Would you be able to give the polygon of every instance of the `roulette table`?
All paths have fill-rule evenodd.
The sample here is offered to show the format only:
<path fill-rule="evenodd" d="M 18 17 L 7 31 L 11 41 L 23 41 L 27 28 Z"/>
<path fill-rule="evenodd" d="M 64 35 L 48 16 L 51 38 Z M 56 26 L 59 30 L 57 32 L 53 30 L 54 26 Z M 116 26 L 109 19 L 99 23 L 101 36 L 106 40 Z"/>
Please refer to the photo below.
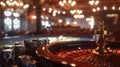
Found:
<path fill-rule="evenodd" d="M 111 42 L 107 41 L 107 46 L 106 44 L 107 50 L 111 53 L 109 54 L 104 54 L 96 55 L 94 52 L 94 51 L 97 46 L 95 41 L 93 40 L 71 40 L 67 41 L 58 41 L 54 42 L 44 45 L 38 47 L 36 51 L 36 52 L 39 57 L 43 57 L 43 58 L 53 62 L 56 62 L 62 65 L 68 65 L 64 67 L 120 67 L 120 47 L 119 49 L 120 45 L 120 42 Z M 53 67 L 55 67 L 54 65 L 53 63 Z"/>

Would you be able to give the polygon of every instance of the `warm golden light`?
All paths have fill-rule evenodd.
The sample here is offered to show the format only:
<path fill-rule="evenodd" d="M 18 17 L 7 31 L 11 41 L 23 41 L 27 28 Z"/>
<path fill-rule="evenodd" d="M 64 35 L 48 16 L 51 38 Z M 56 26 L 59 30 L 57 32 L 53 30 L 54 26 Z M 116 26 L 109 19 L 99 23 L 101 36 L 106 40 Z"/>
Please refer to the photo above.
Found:
<path fill-rule="evenodd" d="M 64 61 L 60 62 L 63 64 L 67 64 L 68 63 Z"/>
<path fill-rule="evenodd" d="M 97 7 L 97 11 L 100 11 L 100 7 Z"/>
<path fill-rule="evenodd" d="M 105 10 L 107 10 L 107 7 L 105 6 L 102 8 Z"/>
<path fill-rule="evenodd" d="M 89 3 L 91 5 L 98 5 L 99 4 L 99 0 L 90 0 Z"/>
<path fill-rule="evenodd" d="M 120 10 L 120 6 L 118 9 Z"/>
<path fill-rule="evenodd" d="M 36 16 L 34 15 L 33 14 L 32 19 L 36 19 Z"/>
<path fill-rule="evenodd" d="M 94 22 L 95 24 L 94 17 L 92 15 L 90 18 L 86 18 L 86 20 L 90 26 L 91 29 L 95 28 L 94 27 Z"/>
<path fill-rule="evenodd" d="M 56 13 L 60 14 L 62 12 L 59 11 Z"/>
<path fill-rule="evenodd" d="M 12 8 L 17 9 L 15 8 L 23 9 L 27 9 L 29 6 L 29 4 L 25 4 L 21 1 L 13 0 L 2 0 L 4 1 L 0 1 L 0 5 L 4 8 Z"/>
<path fill-rule="evenodd" d="M 48 12 L 51 13 L 53 9 L 51 8 L 50 7 Z"/>
<path fill-rule="evenodd" d="M 73 63 L 69 64 L 73 67 L 76 67 L 76 64 Z"/>
<path fill-rule="evenodd" d="M 76 1 L 68 0 L 62 0 L 64 1 L 59 1 L 59 5 L 66 9 L 72 8 L 71 7 L 76 5 Z"/>
<path fill-rule="evenodd" d="M 120 10 L 120 7 L 113 6 L 108 8 L 108 6 L 104 6 L 103 9 L 100 7 L 93 8 L 92 11 L 95 12 L 105 10 Z"/>
<path fill-rule="evenodd" d="M 82 14 L 82 10 L 70 10 L 70 13 L 73 14 Z"/>
<path fill-rule="evenodd" d="M 61 23 L 64 21 L 61 19 L 59 19 L 58 22 Z"/>
<path fill-rule="evenodd" d="M 112 6 L 112 10 L 115 10 L 115 6 Z"/>
<path fill-rule="evenodd" d="M 46 11 L 46 8 L 41 9 L 44 11 Z"/>
<path fill-rule="evenodd" d="M 74 21 L 73 24 L 77 24 L 77 21 Z"/>
<path fill-rule="evenodd" d="M 41 15 L 41 19 L 44 19 L 44 17 L 45 16 Z"/>
<path fill-rule="evenodd" d="M 73 16 L 75 18 L 80 18 L 78 19 L 83 18 L 84 18 L 84 14 L 83 16 L 82 13 L 84 11 L 80 10 L 77 9 L 77 11 L 75 8 L 74 10 L 70 10 L 70 12 Z"/>
<path fill-rule="evenodd" d="M 45 19 L 48 20 L 49 18 L 50 17 L 46 16 Z"/>
<path fill-rule="evenodd" d="M 82 14 L 79 15 L 78 13 L 77 15 L 73 15 L 73 16 L 75 19 L 79 18 L 77 19 L 84 18 L 84 15 Z"/>
<path fill-rule="evenodd" d="M 53 13 L 52 16 L 56 16 L 56 13 Z"/>
<path fill-rule="evenodd" d="M 66 12 L 64 11 L 61 13 L 66 14 Z"/>
<path fill-rule="evenodd" d="M 96 12 L 96 9 L 94 8 L 91 10 L 94 12 Z"/>

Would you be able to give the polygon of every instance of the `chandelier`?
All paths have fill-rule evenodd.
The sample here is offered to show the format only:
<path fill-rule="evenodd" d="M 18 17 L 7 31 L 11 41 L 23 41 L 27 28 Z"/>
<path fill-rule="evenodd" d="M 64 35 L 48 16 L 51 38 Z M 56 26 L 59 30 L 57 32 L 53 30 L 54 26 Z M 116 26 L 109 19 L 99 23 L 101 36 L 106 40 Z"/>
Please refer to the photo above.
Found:
<path fill-rule="evenodd" d="M 0 4 L 3 8 L 7 8 L 20 9 L 26 9 L 30 6 L 28 4 L 24 4 L 21 0 L 2 0 L 1 2 L 0 0 Z"/>
<path fill-rule="evenodd" d="M 90 0 L 89 3 L 91 5 L 98 5 L 99 4 L 99 0 Z"/>
<path fill-rule="evenodd" d="M 77 9 L 77 11 L 75 8 L 74 10 L 70 10 L 70 13 L 73 14 L 80 14 L 84 11 L 80 10 Z"/>
<path fill-rule="evenodd" d="M 62 0 L 64 1 L 59 1 L 59 5 L 63 7 L 65 9 L 69 9 L 74 6 L 76 5 L 76 1 L 68 0 Z"/>
<path fill-rule="evenodd" d="M 77 19 L 84 18 L 84 15 L 82 13 L 83 11 L 82 10 L 74 9 L 75 10 L 70 10 L 71 15 L 72 14 L 75 19 L 76 19 L 79 18 Z"/>

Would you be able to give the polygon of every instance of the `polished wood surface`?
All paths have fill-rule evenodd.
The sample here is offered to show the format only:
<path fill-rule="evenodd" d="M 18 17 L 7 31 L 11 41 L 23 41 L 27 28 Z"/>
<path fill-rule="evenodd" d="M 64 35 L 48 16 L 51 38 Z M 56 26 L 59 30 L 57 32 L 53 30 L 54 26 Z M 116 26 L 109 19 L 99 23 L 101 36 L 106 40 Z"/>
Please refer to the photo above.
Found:
<path fill-rule="evenodd" d="M 67 65 L 71 66 L 71 62 L 72 63 L 76 65 L 76 67 L 95 67 L 95 66 L 88 63 L 84 63 L 79 61 L 73 61 L 72 59 L 62 58 L 56 55 L 49 51 L 49 47 L 51 47 L 51 46 L 56 44 L 54 43 L 50 43 L 52 44 L 46 44 L 48 45 L 41 46 L 37 48 L 36 52 L 38 56 L 41 56 L 47 59 L 52 61 L 61 63 L 62 65 L 62 62 L 67 62 Z"/>
<path fill-rule="evenodd" d="M 96 55 L 93 53 L 91 52 L 93 52 L 95 47 L 96 47 L 95 41 L 89 41 L 85 40 L 87 41 L 78 41 L 62 42 L 55 42 L 45 45 L 39 46 L 36 51 L 37 55 L 40 57 L 42 57 L 46 59 L 54 62 L 58 62 L 62 64 L 65 64 L 71 66 L 71 63 L 73 63 L 77 66 L 75 67 L 99 67 L 97 66 L 103 67 L 107 67 L 111 66 L 116 67 L 116 66 L 118 67 L 119 66 L 118 62 L 120 59 L 120 55 L 119 50 L 120 52 L 119 48 L 120 49 L 118 46 L 120 46 L 120 42 L 108 42 L 108 45 L 107 46 L 109 50 L 111 53 L 109 56 L 108 54 L 102 55 Z M 114 61 L 114 63 L 111 62 Z M 103 65 L 106 64 L 108 65 Z"/>

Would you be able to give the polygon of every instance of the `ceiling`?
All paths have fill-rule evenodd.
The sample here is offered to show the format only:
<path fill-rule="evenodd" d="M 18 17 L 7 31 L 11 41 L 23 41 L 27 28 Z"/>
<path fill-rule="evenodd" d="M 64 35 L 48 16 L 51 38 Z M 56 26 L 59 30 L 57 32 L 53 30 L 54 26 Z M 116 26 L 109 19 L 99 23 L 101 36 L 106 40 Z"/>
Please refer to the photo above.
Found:
<path fill-rule="evenodd" d="M 95 7 L 97 7 L 104 8 L 102 7 L 107 6 L 109 8 L 113 7 L 111 6 L 120 7 L 120 0 L 99 0 L 100 2 L 97 6 L 93 5 L 95 6 L 91 6 L 89 3 L 89 0 L 73 0 L 76 1 L 76 5 L 73 7 L 71 9 L 78 9 L 83 10 L 84 13 L 89 13 L 93 11 L 91 10 Z M 63 8 L 57 3 L 60 3 L 58 2 L 63 0 L 61 0 L 44 0 L 44 5 L 46 5 L 47 3 L 48 7 L 52 7 L 58 9 L 67 11 L 71 10 L 69 9 L 69 10 L 67 10 Z M 41 1 L 42 1 L 43 0 L 41 0 Z"/>

